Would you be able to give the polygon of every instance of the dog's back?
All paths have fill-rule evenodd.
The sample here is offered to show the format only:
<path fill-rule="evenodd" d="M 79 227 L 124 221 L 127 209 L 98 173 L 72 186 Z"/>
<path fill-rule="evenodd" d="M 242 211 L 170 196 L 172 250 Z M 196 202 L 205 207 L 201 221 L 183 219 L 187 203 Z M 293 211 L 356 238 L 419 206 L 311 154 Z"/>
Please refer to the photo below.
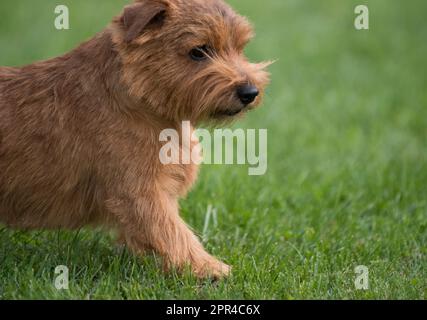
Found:
<path fill-rule="evenodd" d="M 64 85 L 67 81 L 64 66 L 64 57 L 19 68 L 0 67 L 0 221 L 12 227 L 29 228 L 56 228 L 61 227 L 74 228 L 89 222 L 91 212 L 96 211 L 95 196 L 96 183 L 88 161 L 88 156 L 83 148 L 84 144 L 80 142 L 82 135 L 78 134 L 74 119 L 79 113 L 66 106 L 73 105 L 78 109 L 78 104 L 68 100 L 61 88 L 74 89 Z M 79 91 L 78 84 L 75 84 L 75 92 Z"/>
<path fill-rule="evenodd" d="M 0 222 L 21 228 L 76 228 L 103 220 L 104 224 L 108 219 L 103 212 L 105 200 L 104 184 L 116 173 L 110 168 L 128 158 L 126 154 L 135 155 L 144 150 L 136 159 L 158 156 L 157 150 L 143 147 L 149 143 L 142 124 L 135 129 L 119 109 L 126 105 L 126 96 L 114 96 L 125 92 L 120 86 L 120 62 L 112 44 L 109 33 L 101 33 L 63 56 L 18 68 L 0 67 Z"/>

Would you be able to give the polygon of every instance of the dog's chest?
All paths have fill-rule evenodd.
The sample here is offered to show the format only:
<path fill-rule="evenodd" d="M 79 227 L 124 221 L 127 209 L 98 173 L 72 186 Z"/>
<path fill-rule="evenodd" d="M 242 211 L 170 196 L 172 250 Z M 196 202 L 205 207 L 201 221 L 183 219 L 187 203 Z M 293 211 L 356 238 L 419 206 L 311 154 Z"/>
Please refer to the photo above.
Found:
<path fill-rule="evenodd" d="M 170 158 L 166 164 L 162 163 L 161 168 L 161 173 L 159 182 L 162 189 L 166 189 L 168 193 L 181 197 L 186 195 L 196 181 L 198 176 L 199 166 L 202 161 L 202 148 L 197 138 L 192 134 L 190 139 L 180 139 L 180 143 L 171 144 L 169 151 L 176 156 Z"/>

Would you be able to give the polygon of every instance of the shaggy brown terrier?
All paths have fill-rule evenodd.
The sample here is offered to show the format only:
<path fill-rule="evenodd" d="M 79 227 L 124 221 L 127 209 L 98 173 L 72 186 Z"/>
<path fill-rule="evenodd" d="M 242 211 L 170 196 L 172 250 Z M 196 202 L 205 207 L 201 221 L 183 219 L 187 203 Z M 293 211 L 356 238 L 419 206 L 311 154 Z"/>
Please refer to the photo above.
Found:
<path fill-rule="evenodd" d="M 0 221 L 11 227 L 27 229 L 75 229 L 84 226 L 103 226 L 117 230 L 122 240 L 137 254 L 152 250 L 162 256 L 166 269 L 182 270 L 187 264 L 196 276 L 219 278 L 229 274 L 230 268 L 206 252 L 196 236 L 179 216 L 178 198 L 184 197 L 197 177 L 198 165 L 161 165 L 159 154 L 162 144 L 158 139 L 163 129 L 172 128 L 180 132 L 182 120 L 190 120 L 194 127 L 201 123 L 231 119 L 259 104 L 261 95 L 268 80 L 268 74 L 263 70 L 267 64 L 250 64 L 244 56 L 243 49 L 252 36 L 251 25 L 221 0 L 139 0 L 127 7 L 104 31 L 64 56 L 18 68 L 0 67 Z"/>

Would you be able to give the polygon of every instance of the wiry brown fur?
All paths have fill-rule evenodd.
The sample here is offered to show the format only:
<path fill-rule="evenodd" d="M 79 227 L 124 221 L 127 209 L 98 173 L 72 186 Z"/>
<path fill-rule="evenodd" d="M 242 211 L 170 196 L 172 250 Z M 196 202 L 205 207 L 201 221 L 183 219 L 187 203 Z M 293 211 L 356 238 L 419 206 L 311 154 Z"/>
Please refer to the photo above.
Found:
<path fill-rule="evenodd" d="M 0 67 L 0 221 L 11 227 L 30 229 L 79 228 L 88 225 L 105 226 L 118 230 L 126 244 L 137 253 L 152 249 L 163 257 L 166 268 L 175 267 L 181 270 L 187 263 L 198 277 L 221 277 L 229 273 L 229 267 L 208 254 L 196 237 L 179 216 L 178 199 L 186 195 L 196 179 L 198 168 L 195 164 L 185 165 L 162 165 L 159 160 L 159 134 L 165 128 L 175 128 L 180 132 L 182 120 L 190 120 L 194 127 L 203 122 L 221 121 L 222 111 L 243 109 L 236 95 L 236 86 L 247 83 L 255 85 L 262 91 L 268 80 L 264 70 L 265 64 L 251 64 L 244 58 L 243 51 L 252 34 L 250 24 L 220 0 L 140 0 L 125 9 L 107 29 L 69 53 L 60 57 L 19 68 Z M 194 62 L 188 55 L 191 49 L 208 43 L 212 50 L 208 61 Z M 260 103 L 259 97 L 248 109 Z"/>

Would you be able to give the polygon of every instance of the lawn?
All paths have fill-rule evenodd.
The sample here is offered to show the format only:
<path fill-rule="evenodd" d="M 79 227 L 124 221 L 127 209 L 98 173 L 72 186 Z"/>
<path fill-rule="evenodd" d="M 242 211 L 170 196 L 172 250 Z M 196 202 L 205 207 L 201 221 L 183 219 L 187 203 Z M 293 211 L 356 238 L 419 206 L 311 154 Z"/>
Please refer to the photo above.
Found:
<path fill-rule="evenodd" d="M 252 60 L 278 59 L 271 68 L 272 80 L 263 106 L 233 127 L 268 129 L 268 171 L 263 177 L 248 176 L 246 166 L 204 165 L 198 184 L 188 198 L 182 201 L 182 215 L 202 237 L 209 251 L 234 266 L 233 277 L 215 284 L 198 282 L 190 275 L 165 275 L 159 271 L 158 261 L 153 256 L 135 257 L 115 246 L 111 235 L 99 230 L 82 230 L 78 232 L 19 232 L 0 227 L 0 298 L 7 299 L 216 299 L 427 299 L 427 42 L 426 1 L 376 0 L 293 0 L 243 1 L 233 0 L 234 7 L 251 19 L 257 30 L 257 36 L 246 51 Z M 56 0 L 21 1 L 3 0 L 0 4 L 0 65 L 17 66 L 62 54 L 103 28 L 127 1 L 119 0 L 62 0 L 70 9 L 70 31 L 54 30 Z M 356 31 L 354 27 L 354 7 L 362 2 L 370 8 L 370 30 Z M 68 265 L 70 273 L 70 289 L 59 291 L 54 287 L 56 265 Z M 354 267 L 361 265 L 369 267 L 369 290 L 356 290 Z M 206 219 L 208 211 L 216 211 L 216 219 Z"/>

